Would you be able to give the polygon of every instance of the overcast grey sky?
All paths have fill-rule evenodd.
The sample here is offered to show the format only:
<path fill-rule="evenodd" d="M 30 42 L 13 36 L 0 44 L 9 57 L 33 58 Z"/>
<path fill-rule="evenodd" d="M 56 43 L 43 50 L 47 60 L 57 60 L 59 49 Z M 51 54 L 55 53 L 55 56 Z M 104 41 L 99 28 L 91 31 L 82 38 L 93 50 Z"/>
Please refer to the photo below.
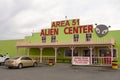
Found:
<path fill-rule="evenodd" d="M 67 19 L 79 18 L 80 19 L 80 23 L 81 25 L 88 24 L 96 24 L 94 23 L 101 24 L 109 25 L 111 26 L 110 30 L 120 30 L 120 0 L 0 0 L 0 40 L 18 39 L 22 39 L 26 36 L 32 35 L 30 34 L 33 32 L 40 32 L 41 29 L 46 28 L 50 28 L 51 24 L 51 20 L 52 21 L 64 20 L 66 15 L 67 17 Z"/>

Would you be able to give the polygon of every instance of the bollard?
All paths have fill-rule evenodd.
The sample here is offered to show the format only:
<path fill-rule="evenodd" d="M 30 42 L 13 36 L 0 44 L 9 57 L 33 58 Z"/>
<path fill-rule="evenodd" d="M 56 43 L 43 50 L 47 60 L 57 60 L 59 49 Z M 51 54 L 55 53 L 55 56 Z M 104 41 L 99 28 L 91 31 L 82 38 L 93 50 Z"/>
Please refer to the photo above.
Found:
<path fill-rule="evenodd" d="M 118 61 L 112 61 L 112 69 L 118 69 Z"/>
<path fill-rule="evenodd" d="M 54 60 L 53 59 L 49 59 L 48 65 L 50 66 L 54 65 Z"/>

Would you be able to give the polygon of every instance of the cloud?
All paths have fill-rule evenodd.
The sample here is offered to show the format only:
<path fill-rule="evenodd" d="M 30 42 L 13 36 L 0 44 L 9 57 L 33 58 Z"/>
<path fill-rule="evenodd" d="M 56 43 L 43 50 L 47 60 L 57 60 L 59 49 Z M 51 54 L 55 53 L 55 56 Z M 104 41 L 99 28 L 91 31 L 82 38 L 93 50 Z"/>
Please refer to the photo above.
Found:
<path fill-rule="evenodd" d="M 120 1 L 118 0 L 102 0 L 98 1 L 94 0 L 87 1 L 89 0 L 55 0 L 57 1 L 51 0 L 0 0 L 0 34 L 2 34 L 0 38 L 0 40 L 9 39 L 18 39 L 26 37 L 24 36 L 32 35 L 30 34 L 34 31 L 39 33 L 41 29 L 46 28 L 50 28 L 51 26 L 51 22 L 53 21 L 64 20 L 66 15 L 68 19 L 76 18 L 80 18 L 80 24 L 84 25 L 85 24 L 94 24 L 94 23 L 110 25 L 112 30 L 116 29 L 120 29 L 119 27 L 120 25 L 119 23 L 120 19 L 119 20 L 120 14 L 120 4 L 119 6 Z"/>

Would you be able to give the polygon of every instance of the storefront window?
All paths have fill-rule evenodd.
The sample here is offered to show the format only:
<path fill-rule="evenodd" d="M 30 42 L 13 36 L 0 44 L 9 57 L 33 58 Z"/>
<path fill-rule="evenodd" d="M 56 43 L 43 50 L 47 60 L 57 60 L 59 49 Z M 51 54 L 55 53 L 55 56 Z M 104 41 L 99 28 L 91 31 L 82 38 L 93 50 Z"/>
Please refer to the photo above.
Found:
<path fill-rule="evenodd" d="M 99 52 L 99 56 L 101 57 L 105 57 L 109 55 L 110 56 L 111 56 L 110 53 L 111 55 L 110 50 L 106 49 L 100 49 Z"/>
<path fill-rule="evenodd" d="M 65 52 L 65 57 L 71 57 L 72 55 L 72 50 L 70 49 L 66 49 Z M 78 50 L 76 48 L 73 52 L 73 56 L 78 56 Z"/>
<path fill-rule="evenodd" d="M 102 57 L 111 57 L 111 50 L 105 49 L 100 49 L 99 52 L 99 56 Z M 113 57 L 117 57 L 117 53 L 116 49 L 113 49 Z"/>
<path fill-rule="evenodd" d="M 56 36 L 51 36 L 51 42 L 56 42 Z"/>
<path fill-rule="evenodd" d="M 86 57 L 90 57 L 90 49 L 83 49 L 83 56 Z M 95 54 L 95 50 L 93 48 L 92 50 L 92 56 L 97 56 Z"/>
<path fill-rule="evenodd" d="M 90 50 L 83 50 L 83 56 L 86 57 L 90 57 Z"/>
<path fill-rule="evenodd" d="M 90 41 L 92 37 L 92 34 L 86 34 L 86 41 Z"/>
<path fill-rule="evenodd" d="M 73 56 L 78 56 L 78 50 L 76 48 L 73 53 Z"/>
<path fill-rule="evenodd" d="M 65 57 L 71 57 L 72 51 L 73 50 L 67 49 L 65 51 Z"/>
<path fill-rule="evenodd" d="M 117 50 L 115 49 L 113 49 L 113 57 L 117 57 Z"/>
<path fill-rule="evenodd" d="M 74 42 L 78 42 L 79 38 L 79 35 L 78 34 L 74 34 Z"/>
<path fill-rule="evenodd" d="M 42 36 L 42 43 L 45 43 L 46 41 L 46 36 Z"/>
<path fill-rule="evenodd" d="M 58 56 L 61 55 L 62 52 L 59 50 L 57 50 L 57 54 Z"/>

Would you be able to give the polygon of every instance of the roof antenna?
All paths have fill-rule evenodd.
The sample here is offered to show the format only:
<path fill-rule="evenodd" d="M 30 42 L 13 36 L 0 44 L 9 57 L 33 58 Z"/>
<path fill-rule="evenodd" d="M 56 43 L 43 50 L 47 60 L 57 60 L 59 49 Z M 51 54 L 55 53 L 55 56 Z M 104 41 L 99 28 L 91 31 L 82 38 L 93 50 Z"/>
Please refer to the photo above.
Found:
<path fill-rule="evenodd" d="M 108 26 L 109 29 L 111 26 Z"/>
<path fill-rule="evenodd" d="M 97 23 L 94 24 L 97 26 Z"/>
<path fill-rule="evenodd" d="M 67 16 L 65 16 L 65 19 L 67 19 Z"/>

